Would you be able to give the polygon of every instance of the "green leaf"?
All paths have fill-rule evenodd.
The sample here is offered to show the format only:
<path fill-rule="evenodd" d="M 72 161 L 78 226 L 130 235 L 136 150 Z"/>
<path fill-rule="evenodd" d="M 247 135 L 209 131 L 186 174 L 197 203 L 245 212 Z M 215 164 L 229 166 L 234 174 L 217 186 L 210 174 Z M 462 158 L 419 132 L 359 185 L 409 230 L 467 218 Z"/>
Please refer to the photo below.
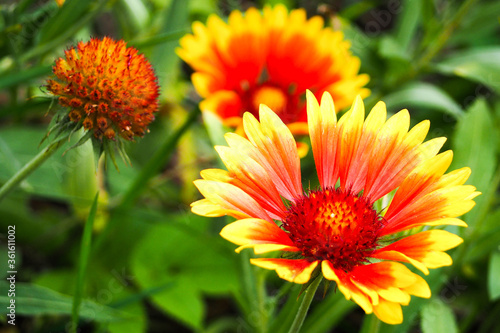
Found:
<path fill-rule="evenodd" d="M 164 95 L 168 96 L 171 92 L 169 88 L 175 83 L 179 70 L 179 65 L 180 59 L 175 53 L 175 49 L 178 45 L 178 40 L 175 40 L 158 45 L 154 50 L 150 58 L 153 65 L 158 75 L 161 91 Z M 189 26 L 188 17 L 189 0 L 173 0 L 164 15 L 166 19 L 162 28 L 158 33 L 161 34 L 168 34 L 176 32 Z"/>
<path fill-rule="evenodd" d="M 44 44 L 57 37 L 76 21 L 89 11 L 91 6 L 99 1 L 66 0 L 64 4 L 60 9 L 41 29 L 39 43 Z"/>
<path fill-rule="evenodd" d="M 95 301 L 104 306 L 118 310 L 123 314 L 127 314 L 127 319 L 118 321 L 108 322 L 101 322 L 99 326 L 103 326 L 107 329 L 99 330 L 114 333 L 124 332 L 137 333 L 145 332 L 147 317 L 144 306 L 141 302 L 144 298 L 142 294 L 137 295 L 134 290 L 129 289 L 129 273 L 122 269 L 111 268 L 107 265 L 103 270 L 99 269 L 90 269 L 87 280 L 87 295 L 90 295 L 89 300 Z M 35 284 L 45 287 L 64 294 L 72 293 L 74 289 L 74 283 L 76 276 L 75 270 L 51 270 L 38 275 L 35 280 Z"/>
<path fill-rule="evenodd" d="M 72 316 L 72 320 L 75 328 L 77 327 L 81 302 L 82 301 L 83 291 L 85 283 L 86 273 L 91 249 L 91 245 L 92 231 L 98 203 L 99 192 L 97 192 L 92 205 L 86 222 L 84 228 L 80 250 L 80 254 L 78 264 L 78 275 L 77 275 L 75 292 L 73 300 Z"/>
<path fill-rule="evenodd" d="M 500 250 L 500 246 L 497 246 L 497 251 L 493 252 L 490 257 L 488 269 L 488 291 L 489 297 L 491 302 L 496 301 L 500 296 L 500 252 L 497 252 Z"/>
<path fill-rule="evenodd" d="M 17 315 L 35 316 L 36 315 L 71 315 L 72 309 L 72 297 L 64 295 L 47 288 L 27 283 L 15 282 L 15 307 Z M 120 311 L 89 301 L 83 301 L 81 305 L 80 314 L 80 318 L 93 321 L 102 322 L 112 322 L 130 319 L 130 316 Z M 8 292 L 10 287 L 8 281 L 0 281 L 0 306 L 4 309 L 10 305 L 10 297 L 8 297 Z"/>
<path fill-rule="evenodd" d="M 232 250 L 218 246 L 217 240 L 198 233 L 194 230 L 181 225 L 170 224 L 160 224 L 151 228 L 149 232 L 135 248 L 131 264 L 133 273 L 142 289 L 150 288 L 169 283 L 173 283 L 173 288 L 167 289 L 152 296 L 153 302 L 166 312 L 192 328 L 201 328 L 205 311 L 202 294 L 206 293 L 215 295 L 228 293 L 237 289 L 239 284 Z"/>
<path fill-rule="evenodd" d="M 399 11 L 403 12 L 397 16 L 396 33 L 396 39 L 398 44 L 403 51 L 408 49 L 418 27 L 422 16 L 422 3 L 419 1 L 406 0 L 402 2 L 393 2 L 400 5 L 392 10 L 397 15 Z"/>
<path fill-rule="evenodd" d="M 385 59 L 403 61 L 401 62 L 407 63 L 411 60 L 408 54 L 406 49 L 401 47 L 397 40 L 390 36 L 383 36 L 380 41 L 378 48 L 378 52 L 381 57 Z"/>
<path fill-rule="evenodd" d="M 464 114 L 462 109 L 459 104 L 454 101 L 449 95 L 437 86 L 431 84 L 420 82 L 407 85 L 400 90 L 397 90 L 383 98 L 389 110 L 411 105 L 414 107 L 420 107 L 434 109 L 451 115 L 458 119 Z"/>
<path fill-rule="evenodd" d="M 488 106 L 483 99 L 478 99 L 467 111 L 466 115 L 458 121 L 453 141 L 454 160 L 450 169 L 451 170 L 463 167 L 470 167 L 472 173 L 467 182 L 475 187 L 484 194 L 488 192 L 496 165 L 496 153 L 498 148 L 496 144 L 496 136 L 494 122 L 489 110 Z M 472 227 L 484 206 L 489 200 L 486 195 L 481 195 L 475 199 L 477 205 L 469 213 L 465 215 L 464 220 Z M 496 191 L 491 191 L 492 195 Z"/>
<path fill-rule="evenodd" d="M 424 305 L 421 312 L 422 317 L 421 326 L 423 333 L 440 333 L 444 332 L 449 333 L 454 333 L 458 332 L 458 328 L 456 322 L 455 317 L 451 308 L 440 300 L 438 299 L 433 299 L 433 300 Z"/>
<path fill-rule="evenodd" d="M 30 68 L 20 71 L 16 71 L 0 76 L 0 89 L 4 89 L 18 84 L 27 84 L 32 80 L 37 78 L 51 74 L 52 65 L 42 65 Z"/>
<path fill-rule="evenodd" d="M 500 92 L 500 47 L 496 46 L 492 47 L 484 47 L 460 52 L 449 57 L 435 65 L 435 69 L 440 72 L 446 74 L 452 74 L 481 83 L 495 90 L 497 93 Z"/>
<path fill-rule="evenodd" d="M 487 216 L 482 225 L 477 237 L 472 240 L 472 244 L 471 249 L 467 252 L 465 261 L 471 263 L 485 257 L 494 251 L 498 249 L 499 242 L 500 236 L 500 224 L 497 222 L 500 221 L 500 210 L 488 212 Z"/>
<path fill-rule="evenodd" d="M 47 129 L 41 128 L 17 127 L 3 128 L 0 134 L 0 160 L 5 167 L 0 168 L 0 181 L 4 182 L 14 175 L 19 169 L 27 163 L 43 149 L 37 145 L 45 135 Z M 62 199 L 68 198 L 62 189 L 63 179 L 67 172 L 76 166 L 73 161 L 66 156 L 62 156 L 62 150 L 52 156 L 39 167 L 20 184 L 23 190 L 43 196 Z"/>

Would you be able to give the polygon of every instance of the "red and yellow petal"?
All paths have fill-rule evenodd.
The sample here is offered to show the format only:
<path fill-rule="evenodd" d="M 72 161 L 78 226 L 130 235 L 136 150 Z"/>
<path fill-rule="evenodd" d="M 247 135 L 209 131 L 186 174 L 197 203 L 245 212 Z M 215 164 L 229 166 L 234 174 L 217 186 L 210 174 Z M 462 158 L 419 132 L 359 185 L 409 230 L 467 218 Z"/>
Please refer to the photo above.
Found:
<path fill-rule="evenodd" d="M 309 281 L 312 273 L 317 266 L 320 261 L 309 261 L 302 259 L 278 259 L 260 258 L 255 259 L 250 259 L 251 263 L 257 266 L 267 269 L 276 271 L 279 277 L 285 280 L 299 284 L 303 284 Z"/>
<path fill-rule="evenodd" d="M 372 146 L 373 148 L 369 161 L 367 173 L 367 177 L 363 195 L 368 198 L 373 202 L 380 198 L 391 191 L 397 188 L 406 177 L 425 157 L 419 153 L 418 147 L 424 139 L 429 129 L 429 122 L 425 121 L 418 124 L 409 131 L 409 114 L 407 110 L 402 110 L 390 118 L 380 130 Z"/>
<path fill-rule="evenodd" d="M 443 251 L 448 250 L 457 246 L 463 242 L 462 238 L 449 232 L 442 230 L 429 230 L 412 235 L 404 238 L 375 251 L 371 256 L 378 259 L 395 260 L 412 263 L 415 267 L 421 270 L 428 275 L 428 270 L 422 268 L 422 265 L 428 268 L 436 268 L 444 266 L 448 266 L 452 264 L 452 260 L 450 256 Z M 421 264 L 415 265 L 415 261 Z"/>
<path fill-rule="evenodd" d="M 220 233 L 222 237 L 238 245 L 242 245 L 235 250 L 239 253 L 242 249 L 249 248 L 253 248 L 256 254 L 261 254 L 267 252 L 279 250 L 286 251 L 298 251 L 298 250 L 288 236 L 286 232 L 281 229 L 274 223 L 259 219 L 242 219 L 225 226 Z"/>
<path fill-rule="evenodd" d="M 464 214 L 471 210 L 475 203 L 472 199 L 481 193 L 475 191 L 475 187 L 468 185 L 459 185 L 439 189 L 427 194 L 405 206 L 398 214 L 388 218 L 386 227 L 381 230 L 381 235 L 386 235 L 414 227 L 420 225 L 431 224 L 439 224 L 440 219 L 446 222 L 450 219 Z"/>
<path fill-rule="evenodd" d="M 348 273 L 335 269 L 330 262 L 325 260 L 322 264 L 323 275 L 328 279 L 336 282 L 339 289 L 347 299 L 351 299 L 362 307 L 367 314 L 374 312 L 382 321 L 392 324 L 400 323 L 402 319 L 401 305 L 407 305 L 410 300 L 410 295 L 429 298 L 430 296 L 430 290 L 424 279 L 413 273 L 402 264 L 394 262 L 381 262 L 358 266 Z"/>
<path fill-rule="evenodd" d="M 289 200 L 299 197 L 302 193 L 300 166 L 300 160 L 298 155 L 297 146 L 292 134 L 288 128 L 275 113 L 265 106 L 261 105 L 259 116 L 260 118 L 260 124 L 253 115 L 247 112 L 243 117 L 245 133 L 250 141 L 258 150 L 270 167 L 272 179 L 277 183 L 277 187 L 281 195 Z M 277 176 L 276 180 L 273 176 Z"/>
<path fill-rule="evenodd" d="M 388 324 L 392 324 L 394 325 L 403 323 L 403 315 L 401 306 L 399 303 L 388 301 L 382 298 L 381 298 L 379 302 L 380 303 L 373 307 L 373 311 L 376 316 L 382 321 Z"/>
<path fill-rule="evenodd" d="M 366 175 L 368 168 L 368 164 L 372 149 L 373 149 L 373 143 L 376 138 L 379 129 L 382 127 L 386 120 L 387 113 L 385 103 L 379 101 L 372 109 L 364 122 L 362 136 L 361 136 L 358 149 L 354 158 L 354 163 L 351 163 L 350 168 L 346 170 L 345 186 L 350 189 L 354 193 L 359 193 L 364 188 L 366 181 Z"/>
<path fill-rule="evenodd" d="M 307 103 L 308 120 L 311 144 L 318 176 L 320 184 L 323 188 L 335 186 L 337 180 L 336 175 L 334 170 L 336 166 L 335 159 L 337 145 L 335 144 L 336 138 L 336 128 L 337 122 L 335 110 L 332 98 L 329 94 L 325 93 L 322 98 L 320 106 L 312 93 L 308 90 L 306 95 Z"/>
<path fill-rule="evenodd" d="M 351 185 L 346 182 L 349 173 L 354 164 L 357 164 L 361 161 L 355 160 L 363 131 L 363 126 L 365 115 L 364 105 L 362 100 L 358 95 L 351 108 L 338 122 L 335 144 L 337 145 L 335 152 L 336 152 L 336 156 L 335 160 L 339 167 L 338 176 L 340 179 L 340 186 L 343 188 L 349 188 Z"/>
<path fill-rule="evenodd" d="M 273 221 L 267 213 L 252 197 L 239 188 L 231 184 L 223 182 L 208 180 L 197 180 L 193 182 L 200 192 L 208 201 L 202 201 L 202 205 L 199 203 L 192 206 L 192 211 L 195 213 L 199 213 L 210 212 L 209 203 L 211 203 L 213 208 L 212 212 L 222 209 L 226 210 L 228 215 L 238 218 L 243 218 L 250 217 L 264 219 L 269 221 Z M 201 206 L 204 210 L 199 210 Z"/>
<path fill-rule="evenodd" d="M 264 168 L 254 160 L 244 151 L 222 146 L 216 146 L 215 148 L 219 154 L 229 173 L 232 177 L 231 183 L 244 191 L 257 201 L 274 219 L 280 219 L 284 217 L 286 209 L 278 192 L 271 178 Z"/>

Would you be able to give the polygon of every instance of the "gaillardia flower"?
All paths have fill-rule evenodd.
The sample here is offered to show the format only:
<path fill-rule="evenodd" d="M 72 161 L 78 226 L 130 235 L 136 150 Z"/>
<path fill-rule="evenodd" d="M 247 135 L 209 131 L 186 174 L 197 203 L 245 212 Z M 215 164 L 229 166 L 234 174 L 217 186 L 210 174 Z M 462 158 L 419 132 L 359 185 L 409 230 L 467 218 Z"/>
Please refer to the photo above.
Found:
<path fill-rule="evenodd" d="M 215 15 L 209 17 L 206 26 L 199 22 L 193 22 L 193 34 L 186 35 L 180 41 L 181 48 L 177 49 L 177 54 L 195 70 L 192 79 L 195 89 L 204 99 L 200 104 L 201 110 L 212 111 L 219 115 L 227 126 L 233 127 L 240 126 L 244 111 L 248 111 L 257 117 L 260 103 L 269 106 L 295 134 L 307 134 L 307 114 L 305 106 L 305 93 L 308 88 L 318 97 L 326 90 L 331 94 L 338 108 L 347 107 L 358 94 L 364 97 L 369 94 L 369 90 L 362 87 L 370 80 L 366 74 L 358 75 L 360 64 L 359 59 L 351 55 L 349 42 L 344 40 L 341 32 L 324 27 L 323 19 L 318 16 L 307 19 L 305 9 L 292 10 L 289 14 L 284 5 L 278 5 L 273 8 L 266 6 L 261 14 L 256 8 L 249 9 L 243 14 L 239 11 L 233 11 L 230 15 L 227 24 Z"/>
<path fill-rule="evenodd" d="M 374 312 L 383 322 L 394 324 L 403 322 L 401 305 L 408 305 L 411 295 L 428 298 L 431 292 L 424 279 L 411 271 L 402 263 L 410 263 L 425 274 L 429 273 L 428 269 L 451 265 L 451 256 L 443 252 L 463 242 L 460 237 L 447 231 L 431 228 L 436 226 L 449 225 L 467 226 L 457 217 L 471 210 L 475 203 L 472 199 L 479 194 L 472 185 L 463 185 L 469 176 L 470 169 L 464 168 L 445 174 L 452 160 L 452 151 L 437 154 L 446 139 L 438 138 L 423 142 L 430 125 L 429 121 L 423 121 L 409 130 L 409 111 L 403 110 L 386 120 L 386 105 L 380 101 L 365 119 L 363 101 L 358 97 L 348 112 L 337 121 L 332 98 L 329 93 L 324 94 L 320 106 L 312 93 L 307 92 L 308 127 L 320 186 L 316 189 L 304 189 L 301 182 L 300 162 L 293 136 L 280 118 L 265 105 L 260 108 L 259 121 L 250 113 L 244 113 L 243 124 L 246 138 L 234 133 L 225 134 L 229 147 L 217 145 L 216 149 L 228 170 L 210 169 L 201 172 L 203 179 L 194 182 L 205 198 L 192 204 L 192 212 L 205 216 L 231 215 L 239 220 L 224 227 L 221 233 L 223 237 L 240 246 L 236 251 L 252 247 L 257 255 L 279 250 L 284 254 L 279 258 L 272 257 L 251 259 L 252 264 L 275 271 L 282 279 L 302 284 L 321 272 L 326 279 L 335 281 L 340 291 L 361 306 L 367 314 Z M 392 203 L 378 211 L 373 207 L 378 200 L 392 196 Z"/>
<path fill-rule="evenodd" d="M 65 51 L 65 58 L 58 58 L 53 69 L 54 77 L 48 80 L 47 88 L 53 95 L 58 96 L 58 103 L 67 110 L 61 123 L 73 130 L 82 127 L 97 140 L 114 140 L 121 138 L 132 141 L 136 136 L 141 137 L 147 132 L 149 123 L 154 120 L 154 114 L 158 109 L 158 89 L 157 79 L 152 67 L 146 58 L 135 49 L 127 46 L 123 40 L 116 41 L 106 37 L 101 39 L 94 38 L 87 42 L 78 42 L 77 49 L 73 47 Z"/>

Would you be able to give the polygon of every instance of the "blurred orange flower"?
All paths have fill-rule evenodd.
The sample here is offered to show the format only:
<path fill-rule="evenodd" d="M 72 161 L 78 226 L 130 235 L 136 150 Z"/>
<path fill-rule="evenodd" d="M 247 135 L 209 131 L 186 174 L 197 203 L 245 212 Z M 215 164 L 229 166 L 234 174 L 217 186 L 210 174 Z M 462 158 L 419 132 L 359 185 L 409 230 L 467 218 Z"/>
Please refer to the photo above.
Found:
<path fill-rule="evenodd" d="M 363 87 L 370 78 L 365 74 L 358 74 L 360 63 L 359 59 L 351 55 L 349 42 L 344 40 L 341 32 L 324 27 L 323 19 L 319 15 L 307 20 L 305 9 L 292 10 L 289 14 L 284 5 L 278 5 L 273 8 L 266 6 L 261 13 L 253 7 L 244 13 L 235 10 L 231 13 L 227 24 L 215 15 L 209 17 L 206 26 L 199 22 L 193 23 L 193 34 L 186 35 L 180 41 L 181 47 L 177 49 L 177 54 L 195 70 L 192 81 L 197 91 L 204 99 L 200 105 L 201 109 L 215 112 L 223 119 L 225 124 L 232 127 L 240 126 L 243 112 L 248 111 L 258 118 L 259 104 L 265 104 L 275 111 L 281 119 L 295 134 L 307 134 L 307 115 L 305 107 L 305 90 L 310 89 L 317 97 L 327 90 L 331 94 L 338 108 L 344 108 L 358 95 L 365 97 L 369 94 L 369 90 Z"/>
<path fill-rule="evenodd" d="M 216 149 L 228 170 L 210 169 L 202 171 L 202 178 L 194 183 L 205 198 L 192 204 L 192 212 L 205 216 L 231 215 L 239 220 L 224 227 L 221 233 L 223 237 L 240 246 L 236 251 L 252 247 L 257 254 L 283 250 L 281 257 L 256 258 L 250 260 L 255 265 L 276 271 L 280 278 L 303 285 L 319 274 L 335 282 L 344 296 L 360 305 L 367 314 L 373 313 L 384 322 L 392 324 L 402 323 L 403 318 L 401 305 L 408 305 L 411 295 L 428 298 L 431 292 L 425 280 L 400 262 L 410 263 L 425 274 L 429 274 L 429 269 L 451 265 L 452 259 L 445 251 L 463 242 L 459 236 L 440 229 L 421 231 L 415 227 L 448 225 L 467 226 L 457 217 L 467 212 L 475 205 L 473 198 L 479 194 L 473 185 L 463 185 L 470 175 L 470 168 L 464 168 L 445 174 L 452 160 L 452 151 L 438 153 L 446 139 L 438 138 L 423 142 L 430 126 L 429 121 L 423 121 L 410 129 L 410 118 L 407 110 L 403 110 L 386 120 L 386 106 L 380 101 L 372 110 L 366 119 L 363 101 L 358 97 L 348 112 L 337 121 L 333 101 L 329 93 L 324 93 L 320 106 L 312 93 L 307 92 L 308 126 L 320 187 L 316 189 L 303 189 L 300 162 L 295 141 L 290 131 L 276 114 L 264 105 L 260 108 L 260 123 L 250 112 L 243 115 L 243 125 L 247 139 L 235 133 L 225 134 L 229 147 L 217 146 Z M 377 211 L 374 206 L 375 202 L 389 194 L 393 198 L 389 205 Z"/>

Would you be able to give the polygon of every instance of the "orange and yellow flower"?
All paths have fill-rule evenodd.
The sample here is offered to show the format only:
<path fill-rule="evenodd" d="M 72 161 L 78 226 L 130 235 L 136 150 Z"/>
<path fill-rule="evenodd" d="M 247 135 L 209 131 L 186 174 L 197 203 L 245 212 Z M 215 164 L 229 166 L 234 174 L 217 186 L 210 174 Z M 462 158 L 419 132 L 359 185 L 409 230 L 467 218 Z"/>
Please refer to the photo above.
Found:
<path fill-rule="evenodd" d="M 386 120 L 386 106 L 380 101 L 366 118 L 362 99 L 358 97 L 345 115 L 337 121 L 333 100 L 329 93 L 324 93 L 320 105 L 312 92 L 307 92 L 308 127 L 320 186 L 316 189 L 303 189 L 299 157 L 295 141 L 289 129 L 277 115 L 264 105 L 260 107 L 259 122 L 250 112 L 243 115 L 243 125 L 246 137 L 233 133 L 226 134 L 227 146 L 216 146 L 217 151 L 228 170 L 210 169 L 202 171 L 202 179 L 194 181 L 196 186 L 205 198 L 192 204 L 192 212 L 205 216 L 231 215 L 239 220 L 224 227 L 221 233 L 223 237 L 240 246 L 236 251 L 252 247 L 257 255 L 273 251 L 283 251 L 283 256 L 251 259 L 252 264 L 275 271 L 282 279 L 302 284 L 321 272 L 326 279 L 334 281 L 345 296 L 360 305 L 367 314 L 373 313 L 383 321 L 392 325 L 403 321 L 401 305 L 409 304 L 411 295 L 430 298 L 430 290 L 424 279 L 411 271 L 401 262 L 411 264 L 427 275 L 430 269 L 451 265 L 451 257 L 443 252 L 460 244 L 463 239 L 452 233 L 431 227 L 446 225 L 467 226 L 459 217 L 474 206 L 473 198 L 479 194 L 473 186 L 464 185 L 470 174 L 470 168 L 464 168 L 444 174 L 452 161 L 452 151 L 438 153 L 446 138 L 438 138 L 423 142 L 431 124 L 425 120 L 410 129 L 410 118 L 407 110 L 403 110 Z M 373 205 L 393 196 L 391 203 L 378 212 Z"/>
<path fill-rule="evenodd" d="M 68 109 L 67 116 L 68 121 L 73 124 L 72 128 L 83 126 L 85 130 L 90 131 L 94 137 L 100 140 L 106 139 L 114 141 L 118 138 L 132 140 L 137 136 L 142 137 L 148 130 L 147 126 L 154 120 L 154 114 L 158 109 L 158 102 L 159 90 L 156 76 L 152 67 L 148 60 L 134 48 L 126 46 L 124 40 L 116 41 L 106 37 L 102 39 L 94 38 L 87 42 L 78 42 L 77 49 L 73 47 L 65 51 L 65 58 L 58 58 L 53 69 L 54 77 L 47 81 L 47 88 L 53 95 L 57 96 L 60 105 Z"/>
<path fill-rule="evenodd" d="M 181 48 L 177 50 L 178 55 L 195 70 L 192 80 L 196 90 L 204 99 L 200 104 L 200 109 L 214 112 L 220 116 L 227 126 L 236 127 L 241 124 L 243 112 L 248 111 L 258 118 L 259 104 L 265 104 L 275 111 L 284 123 L 288 125 L 294 134 L 307 134 L 307 114 L 305 104 L 305 93 L 308 88 L 318 97 L 325 91 L 331 93 L 338 109 L 348 106 L 356 95 L 367 96 L 370 90 L 362 87 L 370 80 L 366 74 L 359 75 L 360 60 L 350 54 L 348 41 L 344 40 L 341 32 L 324 27 L 323 19 L 318 16 L 307 19 L 305 9 L 292 10 L 289 14 L 284 5 L 278 5 L 273 8 L 266 6 L 261 14 L 255 7 L 243 13 L 234 10 L 230 15 L 227 24 L 215 15 L 209 17 L 206 26 L 199 22 L 193 23 L 193 34 L 186 35 L 180 41 Z"/>

